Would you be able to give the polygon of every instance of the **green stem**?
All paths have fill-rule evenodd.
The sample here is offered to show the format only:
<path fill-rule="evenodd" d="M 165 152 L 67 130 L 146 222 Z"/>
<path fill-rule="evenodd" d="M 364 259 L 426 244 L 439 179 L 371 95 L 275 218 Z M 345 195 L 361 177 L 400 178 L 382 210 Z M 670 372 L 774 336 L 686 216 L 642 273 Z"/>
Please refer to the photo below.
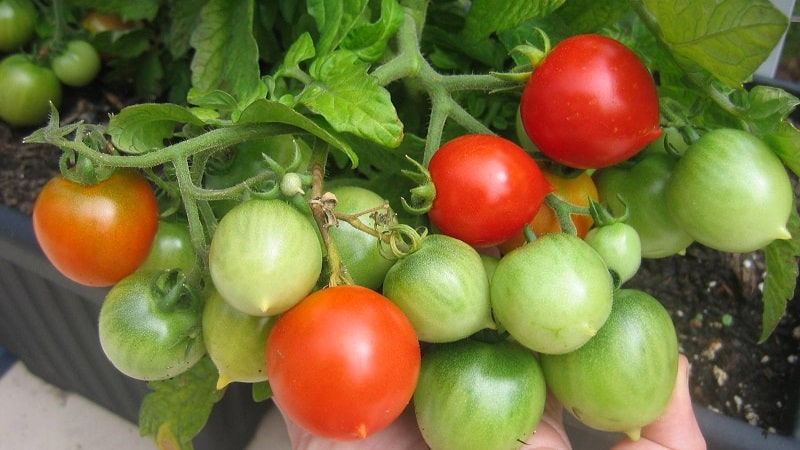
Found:
<path fill-rule="evenodd" d="M 181 194 L 188 223 L 191 241 L 196 251 L 198 259 L 202 268 L 207 267 L 208 257 L 207 239 L 200 216 L 200 212 L 198 206 L 193 190 L 194 185 L 192 181 L 190 167 L 186 158 L 177 157 L 171 161 L 175 168 L 178 184 Z M 197 264 L 195 269 L 188 276 L 187 283 L 193 287 L 200 286 L 203 270 L 197 270 Z"/>
<path fill-rule="evenodd" d="M 60 47 L 63 43 L 65 31 L 67 26 L 64 4 L 64 0 L 52 0 L 52 9 L 54 17 L 54 31 L 52 41 L 56 48 Z"/>

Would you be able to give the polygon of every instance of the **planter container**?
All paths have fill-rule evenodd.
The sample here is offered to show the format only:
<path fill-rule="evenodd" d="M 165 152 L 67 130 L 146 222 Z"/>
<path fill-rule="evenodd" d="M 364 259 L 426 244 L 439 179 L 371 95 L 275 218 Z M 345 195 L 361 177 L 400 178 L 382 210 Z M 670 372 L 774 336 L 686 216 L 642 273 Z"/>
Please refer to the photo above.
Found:
<path fill-rule="evenodd" d="M 108 289 L 89 288 L 78 285 L 63 277 L 46 259 L 35 241 L 30 218 L 0 204 L 0 346 L 17 356 L 33 374 L 62 389 L 77 393 L 129 421 L 137 424 L 139 406 L 148 389 L 146 383 L 123 375 L 106 359 L 98 339 L 97 321 L 101 304 Z M 206 427 L 193 441 L 198 450 L 242 449 L 249 442 L 270 402 L 255 403 L 252 399 L 249 385 L 233 383 L 222 400 L 215 405 Z"/>

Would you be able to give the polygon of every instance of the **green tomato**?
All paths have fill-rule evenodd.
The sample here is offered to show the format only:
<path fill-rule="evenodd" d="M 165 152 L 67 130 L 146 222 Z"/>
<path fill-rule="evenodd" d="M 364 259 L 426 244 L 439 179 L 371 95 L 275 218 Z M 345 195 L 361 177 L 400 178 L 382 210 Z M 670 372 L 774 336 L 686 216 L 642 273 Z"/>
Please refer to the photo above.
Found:
<path fill-rule="evenodd" d="M 632 278 L 637 272 L 641 264 L 641 241 L 635 229 L 630 225 L 620 222 L 590 229 L 584 240 L 598 252 L 605 262 L 609 270 L 616 274 L 618 284 L 622 284 Z"/>
<path fill-rule="evenodd" d="M 654 150 L 648 153 L 632 167 L 624 166 L 614 166 L 598 170 L 594 176 L 600 199 L 616 216 L 622 215 L 627 210 L 629 215 L 626 222 L 635 229 L 640 238 L 642 258 L 660 258 L 682 253 L 693 242 L 693 238 L 674 220 L 667 208 L 666 188 L 677 159 L 663 151 L 663 146 L 661 150 Z"/>
<path fill-rule="evenodd" d="M 229 305 L 213 287 L 206 296 L 202 317 L 202 324 L 204 343 L 208 354 L 218 371 L 217 389 L 222 389 L 232 382 L 256 383 L 267 379 L 265 362 L 266 354 L 265 350 L 268 335 L 275 321 L 276 317 L 262 317 L 248 315 Z"/>
<path fill-rule="evenodd" d="M 425 441 L 434 450 L 465 450 L 469 449 L 502 450 L 518 448 L 531 437 L 543 413 L 546 393 L 545 382 L 539 363 L 529 350 L 512 341 L 503 341 L 494 344 L 468 339 L 431 346 L 423 355 L 420 373 L 413 399 L 414 409 L 419 427 Z"/>
<path fill-rule="evenodd" d="M 605 324 L 591 340 L 575 351 L 560 355 L 541 355 L 540 360 L 548 386 L 568 412 L 588 426 L 602 431 L 623 432 L 635 440 L 639 437 L 641 428 L 658 418 L 666 408 L 674 387 L 678 364 L 678 341 L 670 315 L 657 300 L 644 292 L 633 290 L 620 290 L 615 293 L 612 312 Z"/>
<path fill-rule="evenodd" d="M 113 286 L 106 296 L 99 313 L 99 338 L 102 349 L 109 360 L 118 370 L 130 377 L 142 380 L 161 380 L 176 376 L 192 367 L 205 353 L 201 328 L 201 307 L 197 297 L 181 284 L 182 280 L 176 272 L 162 271 L 137 271 L 123 279 Z"/>
<path fill-rule="evenodd" d="M 423 238 L 420 248 L 396 262 L 388 271 L 383 286 L 383 294 L 398 306 L 410 320 L 420 340 L 427 342 L 451 342 L 468 336 L 485 328 L 495 328 L 491 315 L 488 279 L 480 256 L 475 249 L 460 240 L 444 235 L 429 235 Z"/>
<path fill-rule="evenodd" d="M 46 121 L 50 112 L 50 101 L 58 108 L 62 98 L 62 89 L 61 84 L 53 72 L 48 68 L 38 65 L 25 55 L 15 54 L 0 60 L 0 118 L 13 126 L 28 126 L 39 125 Z"/>
<path fill-rule="evenodd" d="M 552 233 L 545 235 L 506 254 L 500 261 L 491 280 L 491 303 L 495 318 L 517 341 L 534 351 L 555 354 L 573 351 L 587 342 L 605 322 L 611 310 L 613 283 L 607 267 L 600 255 L 587 243 L 574 235 L 563 233 Z"/>
<path fill-rule="evenodd" d="M 391 251 L 387 244 L 379 244 L 378 238 L 355 228 L 347 222 L 339 221 L 339 225 L 329 229 L 330 235 L 336 245 L 346 269 L 355 284 L 377 290 L 382 284 L 386 274 L 396 260 L 383 257 L 379 245 L 383 247 L 385 254 L 390 255 Z M 385 201 L 381 196 L 367 189 L 353 186 L 339 186 L 329 190 L 337 197 L 336 211 L 348 214 L 353 214 L 383 205 Z M 359 219 L 364 225 L 372 230 L 375 226 L 375 220 L 368 215 L 363 215 Z M 392 219 L 392 223 L 396 224 L 397 220 Z"/>
<path fill-rule="evenodd" d="M 29 41 L 34 35 L 36 19 L 38 14 L 36 9 L 30 0 L 0 0 L 0 52 L 11 52 L 17 50 Z"/>
<path fill-rule="evenodd" d="M 88 42 L 79 40 L 72 40 L 67 43 L 66 47 L 54 56 L 51 61 L 51 68 L 59 80 L 67 86 L 78 87 L 82 87 L 91 83 L 97 76 L 101 68 L 101 62 L 99 54 L 95 48 Z"/>
<path fill-rule="evenodd" d="M 160 220 L 149 254 L 138 270 L 161 270 L 180 269 L 188 274 L 195 266 L 196 254 L 188 228 L 188 224 L 181 222 Z"/>
<path fill-rule="evenodd" d="M 308 218 L 289 204 L 279 200 L 250 200 L 237 205 L 220 220 L 212 239 L 209 251 L 209 271 L 215 286 L 227 302 L 244 313 L 257 316 L 268 316 L 282 313 L 300 301 L 313 290 L 320 275 L 322 266 L 322 253 L 315 229 Z"/>
<path fill-rule="evenodd" d="M 678 163 L 666 189 L 666 197 L 669 210 L 676 222 L 698 242 L 706 246 L 723 252 L 740 253 L 754 251 L 764 247 L 774 240 L 791 238 L 785 225 L 794 206 L 794 191 L 785 168 L 781 161 L 765 143 L 751 134 L 737 129 L 717 129 L 707 133 L 688 148 Z"/>

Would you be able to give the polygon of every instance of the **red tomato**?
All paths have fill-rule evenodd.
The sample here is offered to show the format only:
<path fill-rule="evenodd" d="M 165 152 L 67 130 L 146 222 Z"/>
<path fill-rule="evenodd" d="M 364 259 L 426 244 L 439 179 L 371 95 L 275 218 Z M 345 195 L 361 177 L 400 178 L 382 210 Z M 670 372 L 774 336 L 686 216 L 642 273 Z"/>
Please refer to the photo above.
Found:
<path fill-rule="evenodd" d="M 661 135 L 659 123 L 659 104 L 654 80 L 646 67 L 632 51 L 616 40 L 601 35 L 578 35 L 564 40 L 555 46 L 534 70 L 523 92 L 520 104 L 521 120 L 528 135 L 541 152 L 557 162 L 575 168 L 599 168 L 615 164 L 632 156 Z"/>
<path fill-rule="evenodd" d="M 547 180 L 553 187 L 553 194 L 562 200 L 578 206 L 589 207 L 589 198 L 598 201 L 598 192 L 594 181 L 588 173 L 584 172 L 574 177 L 566 177 L 550 171 L 542 170 L 543 174 Z M 540 236 L 546 233 L 562 232 L 556 213 L 545 203 L 540 208 L 529 225 L 536 236 Z M 577 236 L 581 238 L 585 237 L 594 222 L 590 214 L 570 214 L 571 220 L 576 229 Z M 498 246 L 502 253 L 507 253 L 525 243 L 524 234 L 521 232 Z"/>
<path fill-rule="evenodd" d="M 59 175 L 50 180 L 44 187 L 38 196 L 33 209 L 33 225 L 36 238 L 47 258 L 65 276 L 78 283 L 90 286 L 109 286 L 136 270 L 148 255 L 158 226 L 159 211 L 155 195 L 147 180 L 136 171 L 121 169 L 109 178 L 95 185 L 86 186 L 70 181 Z"/>
<path fill-rule="evenodd" d="M 267 373 L 274 398 L 286 415 L 307 430 L 319 436 L 343 440 L 362 439 L 382 429 L 397 418 L 409 402 L 415 388 L 421 364 L 419 343 L 411 323 L 391 301 L 374 291 L 353 285 L 326 288 L 313 293 L 278 318 L 268 338 L 266 361 Z"/>
<path fill-rule="evenodd" d="M 432 223 L 443 233 L 461 240 L 475 247 L 487 247 L 503 242 L 518 233 L 533 218 L 551 187 L 532 158 L 520 147 L 507 139 L 490 135 L 471 134 L 458 137 L 442 145 L 432 157 L 428 167 L 436 192 L 429 214 Z"/>

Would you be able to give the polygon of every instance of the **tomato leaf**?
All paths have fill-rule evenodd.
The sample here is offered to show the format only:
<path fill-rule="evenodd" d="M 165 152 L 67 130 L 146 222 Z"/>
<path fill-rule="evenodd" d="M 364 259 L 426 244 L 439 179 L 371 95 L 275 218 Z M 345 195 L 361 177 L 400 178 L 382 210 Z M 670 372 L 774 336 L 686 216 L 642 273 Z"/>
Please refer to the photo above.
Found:
<path fill-rule="evenodd" d="M 610 0 L 606 1 L 586 0 L 571 0 L 555 11 L 554 15 L 562 20 L 569 28 L 573 34 L 596 32 L 601 29 L 612 24 L 630 13 L 631 9 L 627 0 Z"/>
<path fill-rule="evenodd" d="M 797 175 L 800 176 L 800 132 L 790 121 L 784 121 L 779 124 L 778 128 L 771 133 L 762 137 L 771 147 L 781 159 L 785 165 Z"/>
<path fill-rule="evenodd" d="M 387 147 L 397 147 L 403 139 L 403 125 L 400 121 L 388 91 L 379 85 L 374 78 L 367 74 L 368 64 L 361 61 L 355 53 L 345 50 L 340 50 L 315 60 L 310 69 L 314 81 L 306 86 L 297 98 L 298 102 L 324 117 L 336 131 L 352 133 Z"/>
<path fill-rule="evenodd" d="M 270 386 L 267 380 L 263 382 L 252 383 L 252 397 L 255 402 L 260 402 L 265 401 L 271 398 L 273 394 Z"/>
<path fill-rule="evenodd" d="M 153 436 L 158 443 L 171 444 L 178 444 L 181 449 L 192 449 L 192 440 L 204 427 L 215 403 L 221 399 L 224 392 L 216 389 L 217 370 L 210 358 L 205 357 L 189 370 L 174 378 L 162 381 L 151 382 L 147 383 L 151 390 L 145 397 L 140 407 L 139 426 L 141 434 Z"/>
<path fill-rule="evenodd" d="M 473 0 L 470 7 L 462 34 L 472 43 L 483 39 L 495 32 L 513 28 L 532 18 L 548 15 L 565 3 L 564 0 L 525 0 L 498 2 L 494 0 Z"/>
<path fill-rule="evenodd" d="M 192 86 L 201 91 L 224 90 L 240 100 L 252 98 L 254 92 L 260 89 L 260 71 L 258 57 L 258 47 L 252 32 L 254 8 L 253 0 L 230 3 L 226 0 L 210 0 L 201 10 L 200 21 L 192 34 L 190 44 L 196 51 L 191 63 L 192 79 Z"/>
<path fill-rule="evenodd" d="M 239 116 L 237 124 L 254 123 L 281 123 L 294 126 L 319 138 L 343 152 L 350 160 L 355 167 L 358 163 L 358 155 L 352 150 L 351 146 L 309 118 L 296 111 L 290 107 L 278 102 L 262 99 L 254 102 L 247 107 Z"/>
<path fill-rule="evenodd" d="M 123 152 L 131 154 L 141 154 L 162 148 L 165 140 L 173 136 L 176 123 L 185 123 L 200 126 L 205 125 L 202 121 L 185 108 L 174 104 L 147 104 L 143 103 L 126 107 L 110 119 L 107 131 L 114 145 Z"/>
<path fill-rule="evenodd" d="M 344 40 L 347 35 L 358 23 L 368 6 L 368 0 L 351 0 L 347 1 L 335 0 L 308 0 L 307 5 L 308 11 L 315 21 L 320 34 L 317 43 L 317 54 L 324 55 L 331 52 Z"/>
<path fill-rule="evenodd" d="M 746 101 L 747 120 L 754 134 L 766 141 L 781 159 L 786 166 L 796 174 L 800 175 L 800 133 L 788 118 L 790 114 L 800 103 L 800 99 L 782 89 L 765 86 L 756 86 L 747 94 Z"/>
<path fill-rule="evenodd" d="M 140 19 L 150 21 L 154 20 L 159 9 L 160 2 L 157 0 L 143 0 L 135 2 L 131 2 L 126 0 L 70 0 L 69 6 L 79 6 L 83 8 L 97 10 L 98 12 L 118 15 L 125 20 L 138 20 Z"/>
<path fill-rule="evenodd" d="M 681 67 L 689 73 L 708 72 L 731 88 L 740 87 L 769 55 L 787 28 L 788 20 L 769 0 L 679 0 L 632 0 L 632 4 L 642 18 L 661 43 L 665 45 Z"/>
<path fill-rule="evenodd" d="M 399 4 L 396 0 L 381 0 L 381 15 L 378 21 L 356 26 L 344 39 L 341 44 L 341 48 L 353 51 L 358 55 L 361 60 L 372 62 L 378 61 L 384 53 L 389 39 L 394 35 L 401 25 L 403 21 L 403 11 Z"/>
<path fill-rule="evenodd" d="M 787 240 L 775 240 L 765 248 L 766 268 L 763 295 L 764 309 L 762 317 L 762 332 L 758 343 L 764 342 L 770 335 L 784 315 L 787 301 L 794 297 L 796 282 L 799 273 L 797 259 L 800 255 L 800 220 L 795 207 L 787 225 L 787 227 L 794 238 Z"/>

